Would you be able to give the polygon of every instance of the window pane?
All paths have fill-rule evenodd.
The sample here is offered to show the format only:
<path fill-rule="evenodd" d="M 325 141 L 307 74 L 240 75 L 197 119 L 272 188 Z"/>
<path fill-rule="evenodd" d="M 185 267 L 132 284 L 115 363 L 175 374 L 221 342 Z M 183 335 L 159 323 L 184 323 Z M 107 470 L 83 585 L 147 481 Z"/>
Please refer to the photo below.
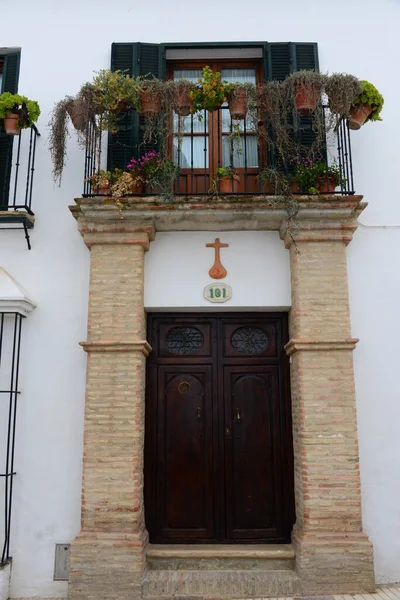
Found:
<path fill-rule="evenodd" d="M 186 79 L 195 83 L 202 77 L 202 70 L 200 69 L 174 69 L 173 76 L 174 79 Z"/>
<path fill-rule="evenodd" d="M 181 133 L 185 133 L 189 134 L 193 132 L 194 133 L 208 133 L 208 112 L 204 110 L 201 114 L 201 121 L 197 114 L 187 116 L 180 119 Z M 179 119 L 178 115 L 174 113 L 174 131 L 177 132 L 179 125 Z M 193 130 L 192 127 L 192 121 L 193 123 Z"/>
<path fill-rule="evenodd" d="M 222 79 L 227 81 L 230 83 L 249 83 L 256 84 L 256 76 L 255 69 L 243 69 L 237 68 L 239 69 L 222 69 L 221 73 Z"/>
<path fill-rule="evenodd" d="M 223 166 L 233 166 L 236 168 L 244 168 L 247 161 L 247 168 L 254 167 L 258 167 L 258 161 L 257 142 L 255 136 L 243 136 L 239 139 L 230 140 L 228 136 L 223 136 Z M 245 146 L 245 139 L 246 141 L 246 149 Z"/>
<path fill-rule="evenodd" d="M 179 157 L 180 168 L 208 168 L 209 164 L 208 147 L 208 138 L 203 136 L 197 136 L 193 137 L 183 137 Z M 173 158 L 174 162 L 178 163 L 178 140 L 174 138 Z"/>

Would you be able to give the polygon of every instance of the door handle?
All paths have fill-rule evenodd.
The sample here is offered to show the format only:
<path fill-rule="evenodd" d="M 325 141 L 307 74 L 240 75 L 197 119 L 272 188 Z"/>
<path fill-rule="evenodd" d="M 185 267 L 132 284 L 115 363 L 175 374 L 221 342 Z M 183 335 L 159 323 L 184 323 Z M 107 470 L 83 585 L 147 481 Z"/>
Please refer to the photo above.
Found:
<path fill-rule="evenodd" d="M 236 408 L 236 413 L 235 418 L 237 423 L 241 423 L 242 419 L 242 416 L 239 408 Z"/>
<path fill-rule="evenodd" d="M 199 422 L 202 420 L 202 407 L 200 406 L 199 405 L 196 409 L 196 413 L 197 419 Z"/>

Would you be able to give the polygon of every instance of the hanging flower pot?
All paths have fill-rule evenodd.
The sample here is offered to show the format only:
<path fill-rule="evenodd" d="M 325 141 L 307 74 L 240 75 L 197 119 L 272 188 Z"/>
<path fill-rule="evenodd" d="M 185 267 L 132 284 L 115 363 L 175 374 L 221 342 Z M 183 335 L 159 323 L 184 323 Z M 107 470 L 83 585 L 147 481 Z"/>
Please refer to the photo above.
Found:
<path fill-rule="evenodd" d="M 155 92 L 150 93 L 145 87 L 141 93 L 141 106 L 140 113 L 145 116 L 153 116 L 159 114 L 161 111 L 161 99 L 160 95 Z"/>
<path fill-rule="evenodd" d="M 319 96 L 318 89 L 311 85 L 298 84 L 296 87 L 295 96 L 295 107 L 298 113 L 302 115 L 308 115 L 312 113 L 316 108 L 318 102 Z"/>
<path fill-rule="evenodd" d="M 234 175 L 231 177 L 221 177 L 219 180 L 219 190 L 221 194 L 237 193 L 239 192 L 240 178 L 238 175 Z"/>
<path fill-rule="evenodd" d="M 66 111 L 68 114 L 75 129 L 79 131 L 86 129 L 87 125 L 86 119 L 84 117 L 82 113 L 77 110 L 77 107 L 74 101 L 71 101 L 66 107 Z"/>
<path fill-rule="evenodd" d="M 360 104 L 352 107 L 350 111 L 350 115 L 348 118 L 348 125 L 349 129 L 354 130 L 359 130 L 365 122 L 372 112 L 372 107 L 367 104 Z"/>
<path fill-rule="evenodd" d="M 5 130 L 8 135 L 20 135 L 20 128 L 18 124 L 19 116 L 18 114 L 12 113 L 10 114 L 4 118 L 4 126 Z"/>
<path fill-rule="evenodd" d="M 175 112 L 180 116 L 187 117 L 191 112 L 193 104 L 189 94 L 190 94 L 190 90 L 182 89 L 177 89 L 175 96 Z"/>
<path fill-rule="evenodd" d="M 321 194 L 334 193 L 337 186 L 337 178 L 329 175 L 328 176 L 320 177 L 317 181 L 317 188 L 319 193 Z"/>
<path fill-rule="evenodd" d="M 247 112 L 247 103 L 246 94 L 245 90 L 238 88 L 240 89 L 234 89 L 229 96 L 228 102 L 229 106 L 230 115 L 233 120 L 241 120 L 245 119 Z"/>

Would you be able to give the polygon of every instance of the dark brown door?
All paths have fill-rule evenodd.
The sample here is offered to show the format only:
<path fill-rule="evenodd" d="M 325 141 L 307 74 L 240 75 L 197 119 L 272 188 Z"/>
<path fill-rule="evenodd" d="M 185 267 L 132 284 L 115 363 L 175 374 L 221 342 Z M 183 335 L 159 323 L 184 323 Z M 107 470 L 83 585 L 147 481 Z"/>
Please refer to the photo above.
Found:
<path fill-rule="evenodd" d="M 292 443 L 287 361 L 283 347 L 287 340 L 286 314 L 252 315 L 248 314 L 230 315 L 148 315 L 149 341 L 153 349 L 148 362 L 147 385 L 145 464 L 145 502 L 146 524 L 153 543 L 271 542 L 288 542 L 294 520 Z"/>

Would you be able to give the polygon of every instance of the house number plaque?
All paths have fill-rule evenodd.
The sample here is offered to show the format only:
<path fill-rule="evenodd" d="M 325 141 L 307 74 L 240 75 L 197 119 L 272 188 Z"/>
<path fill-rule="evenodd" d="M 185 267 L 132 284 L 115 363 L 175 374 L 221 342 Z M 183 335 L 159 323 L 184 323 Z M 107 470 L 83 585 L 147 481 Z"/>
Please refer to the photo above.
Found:
<path fill-rule="evenodd" d="M 212 283 L 204 288 L 204 296 L 207 301 L 214 303 L 222 303 L 228 301 L 232 296 L 232 287 L 225 283 Z"/>

